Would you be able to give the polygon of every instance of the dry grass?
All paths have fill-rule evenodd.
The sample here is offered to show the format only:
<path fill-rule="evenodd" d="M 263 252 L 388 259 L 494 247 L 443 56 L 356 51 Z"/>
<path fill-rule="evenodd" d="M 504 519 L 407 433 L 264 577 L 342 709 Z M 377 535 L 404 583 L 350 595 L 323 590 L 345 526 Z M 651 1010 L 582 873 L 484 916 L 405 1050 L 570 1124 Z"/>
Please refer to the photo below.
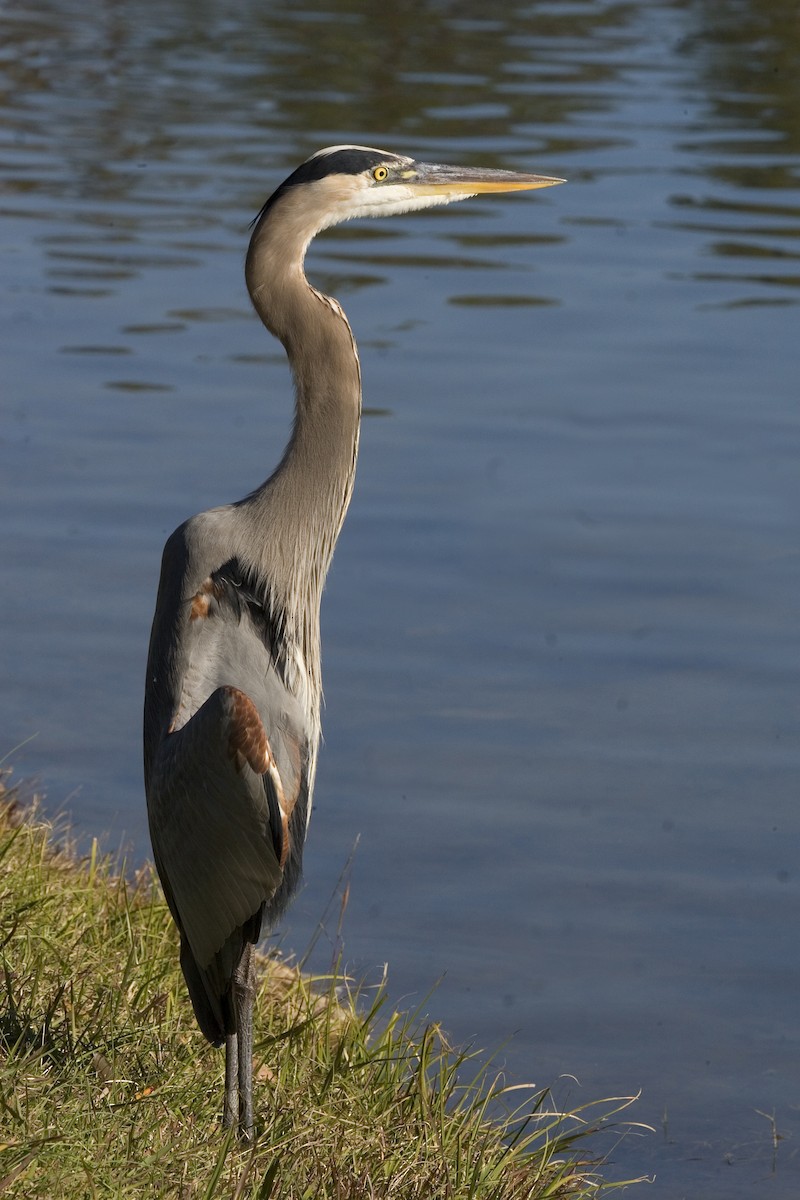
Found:
<path fill-rule="evenodd" d="M 609 1101 L 566 1116 L 551 1112 L 549 1093 L 506 1089 L 487 1067 L 448 1046 L 439 1030 L 389 1011 L 385 988 L 358 995 L 342 977 L 312 980 L 276 959 L 264 959 L 256 1016 L 256 1141 L 245 1149 L 219 1129 L 222 1060 L 197 1031 L 179 971 L 175 930 L 149 871 L 129 880 L 95 850 L 85 861 L 58 845 L 51 828 L 31 814 L 22 814 L 6 791 L 0 816 L 0 1193 L 27 1198 L 118 1197 L 346 1199 L 367 1198 L 511 1200 L 597 1196 L 609 1187 L 584 1163 L 576 1142 L 592 1129 L 612 1123 L 628 1101 Z"/>

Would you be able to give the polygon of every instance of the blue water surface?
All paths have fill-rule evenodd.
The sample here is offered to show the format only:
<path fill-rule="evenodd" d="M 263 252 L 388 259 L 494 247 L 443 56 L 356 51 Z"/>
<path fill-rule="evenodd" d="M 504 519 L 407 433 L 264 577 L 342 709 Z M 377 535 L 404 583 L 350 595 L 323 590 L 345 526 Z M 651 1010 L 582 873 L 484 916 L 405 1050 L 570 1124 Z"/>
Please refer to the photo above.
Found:
<path fill-rule="evenodd" d="M 46 812 L 69 811 L 80 837 L 149 856 L 140 763 L 140 720 L 145 656 L 163 539 L 189 513 L 244 495 L 276 465 L 291 423 L 291 385 L 282 349 L 257 324 L 241 272 L 251 218 L 280 179 L 319 145 L 361 141 L 435 161 L 478 163 L 567 176 L 568 186 L 333 230 L 311 248 L 309 275 L 343 302 L 361 346 L 366 406 L 356 492 L 324 598 L 325 737 L 307 853 L 307 883 L 281 933 L 284 949 L 302 956 L 324 918 L 313 961 L 323 967 L 338 947 L 336 885 L 358 838 L 342 935 L 351 972 L 375 979 L 386 961 L 393 1001 L 423 1008 L 459 1041 L 499 1047 L 511 1081 L 551 1085 L 563 1105 L 642 1092 L 627 1116 L 656 1130 L 596 1141 L 608 1178 L 655 1175 L 648 1197 L 794 1197 L 800 1189 L 798 978 L 798 741 L 800 154 L 800 32 L 788 3 L 511 3 L 490 18 L 484 5 L 413 2 L 393 7 L 327 0 L 304 12 L 289 4 L 99 3 L 35 0 L 0 20 L 0 189 L 3 623 L 2 756 L 46 792 Z"/>

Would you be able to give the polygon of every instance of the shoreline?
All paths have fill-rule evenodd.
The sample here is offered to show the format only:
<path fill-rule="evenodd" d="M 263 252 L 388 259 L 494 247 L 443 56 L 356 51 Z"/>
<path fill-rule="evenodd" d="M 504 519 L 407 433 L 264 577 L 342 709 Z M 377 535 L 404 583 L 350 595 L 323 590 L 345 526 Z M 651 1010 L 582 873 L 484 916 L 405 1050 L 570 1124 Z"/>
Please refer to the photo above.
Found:
<path fill-rule="evenodd" d="M 360 989 L 343 974 L 312 978 L 278 956 L 260 956 L 254 1065 L 257 1130 L 254 1143 L 243 1147 L 221 1131 L 217 1107 L 224 1057 L 204 1040 L 196 1026 L 179 968 L 177 935 L 151 866 L 127 878 L 94 839 L 90 853 L 77 858 L 67 825 L 49 825 L 36 802 L 22 805 L 18 790 L 0 781 L 0 926 L 2 937 L 0 1020 L 0 1096 L 4 1111 L 0 1150 L 0 1189 L 26 1198 L 93 1195 L 191 1197 L 385 1197 L 493 1200 L 582 1200 L 622 1185 L 603 1182 L 593 1136 L 600 1128 L 621 1137 L 630 1098 L 598 1101 L 568 1115 L 556 1112 L 548 1089 L 509 1087 L 484 1055 L 453 1049 L 440 1029 L 391 1008 L 386 987 Z"/>

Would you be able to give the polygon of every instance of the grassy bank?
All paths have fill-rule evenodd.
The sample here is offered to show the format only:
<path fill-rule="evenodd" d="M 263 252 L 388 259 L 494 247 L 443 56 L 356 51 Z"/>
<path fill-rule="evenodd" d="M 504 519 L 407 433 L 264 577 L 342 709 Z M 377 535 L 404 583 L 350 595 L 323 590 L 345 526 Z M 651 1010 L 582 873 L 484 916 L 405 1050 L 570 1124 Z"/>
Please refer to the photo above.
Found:
<path fill-rule="evenodd" d="M 466 1059 L 448 1048 L 440 1032 L 391 1012 L 383 991 L 354 997 L 344 979 L 312 981 L 278 961 L 265 959 L 256 1012 L 255 1090 L 258 1133 L 254 1146 L 242 1149 L 219 1129 L 223 1058 L 197 1032 L 180 974 L 175 933 L 164 902 L 148 873 L 131 882 L 116 872 L 112 861 L 94 854 L 81 861 L 58 844 L 48 825 L 20 812 L 7 792 L 0 808 L 0 1194 L 30 1198 L 117 1197 L 241 1197 L 343 1200 L 382 1197 L 500 1200 L 596 1196 L 606 1190 L 595 1170 L 579 1162 L 586 1128 L 611 1121 L 623 1105 L 610 1101 L 564 1118 L 548 1112 L 548 1094 L 504 1089 L 487 1069 L 466 1089 L 457 1080 Z"/>

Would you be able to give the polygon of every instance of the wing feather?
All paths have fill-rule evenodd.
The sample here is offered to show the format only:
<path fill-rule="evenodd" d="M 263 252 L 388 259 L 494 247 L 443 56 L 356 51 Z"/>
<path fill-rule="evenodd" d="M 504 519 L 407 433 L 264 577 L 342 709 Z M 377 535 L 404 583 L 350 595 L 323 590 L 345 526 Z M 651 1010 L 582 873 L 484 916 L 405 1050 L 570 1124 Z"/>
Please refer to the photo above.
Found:
<path fill-rule="evenodd" d="M 281 882 L 281 847 L 274 844 L 272 808 L 280 807 L 271 773 L 257 774 L 246 759 L 237 759 L 237 746 L 243 735 L 241 709 L 252 704 L 237 688 L 218 688 L 184 726 L 164 739 L 155 760 L 150 787 L 151 828 L 154 845 L 158 845 L 159 871 L 168 882 L 178 924 L 199 967 L 206 969 L 233 932 L 255 915 L 274 894 Z"/>

